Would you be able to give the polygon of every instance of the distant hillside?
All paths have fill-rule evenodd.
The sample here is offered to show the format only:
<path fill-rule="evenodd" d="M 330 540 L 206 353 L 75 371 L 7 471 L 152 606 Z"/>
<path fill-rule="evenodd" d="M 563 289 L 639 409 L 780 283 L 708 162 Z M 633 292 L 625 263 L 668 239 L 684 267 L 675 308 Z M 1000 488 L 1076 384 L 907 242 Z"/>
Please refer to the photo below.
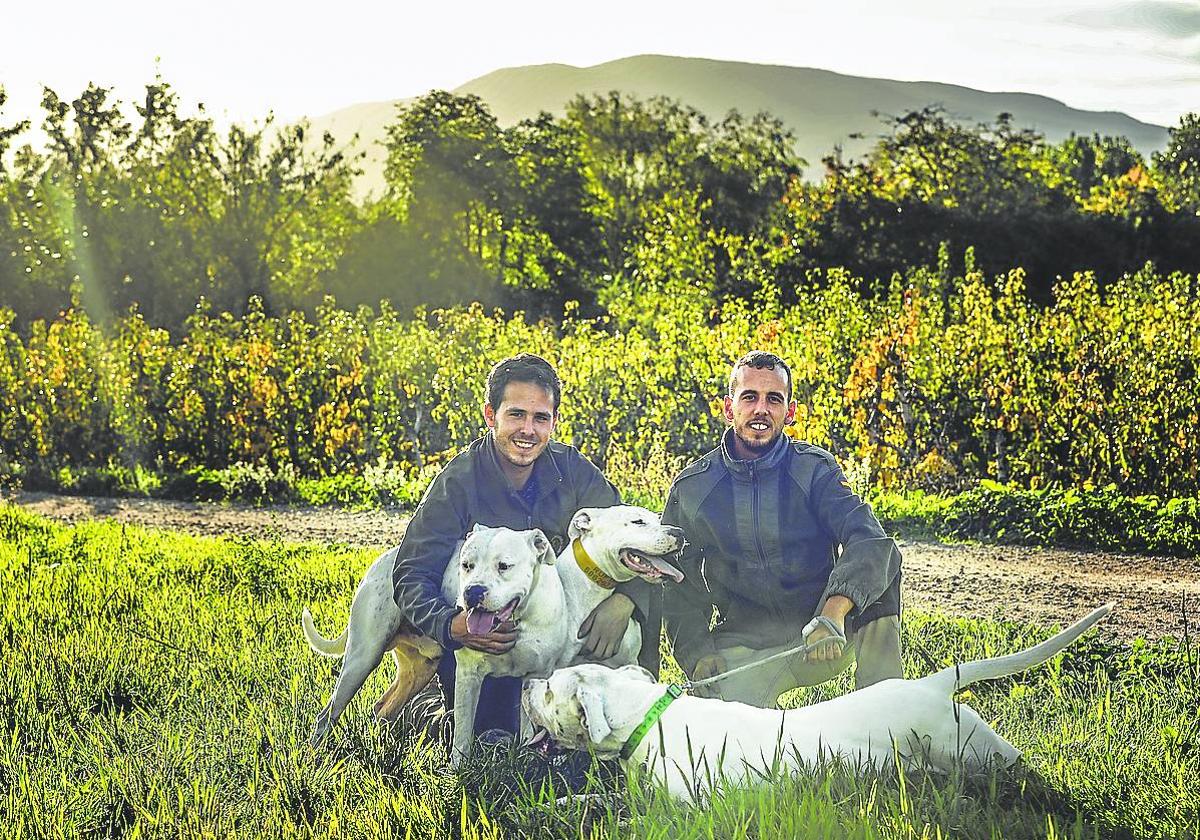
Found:
<path fill-rule="evenodd" d="M 554 64 L 501 69 L 466 83 L 453 92 L 477 95 L 487 103 L 502 125 L 510 125 L 544 110 L 558 115 L 576 94 L 603 94 L 615 89 L 644 98 L 662 94 L 695 107 L 715 119 L 735 108 L 745 114 L 767 111 L 779 117 L 797 135 L 796 151 L 807 160 L 809 177 L 820 177 L 820 159 L 840 143 L 849 157 L 859 156 L 875 142 L 881 123 L 872 113 L 898 114 L 932 104 L 941 104 L 950 114 L 966 122 L 992 121 L 1002 112 L 1012 113 L 1017 126 L 1034 128 L 1056 142 L 1072 134 L 1125 135 L 1144 155 L 1166 147 L 1166 128 L 1138 121 L 1122 113 L 1083 111 L 1044 96 L 1021 93 L 990 93 L 950 84 L 899 81 L 848 76 L 824 70 L 700 59 L 644 55 L 585 68 Z M 397 106 L 407 100 L 356 105 L 311 120 L 318 135 L 327 129 L 343 141 L 357 132 L 368 156 L 359 186 L 360 193 L 383 191 L 383 152 L 378 143 L 386 137 L 385 127 L 394 120 Z"/>

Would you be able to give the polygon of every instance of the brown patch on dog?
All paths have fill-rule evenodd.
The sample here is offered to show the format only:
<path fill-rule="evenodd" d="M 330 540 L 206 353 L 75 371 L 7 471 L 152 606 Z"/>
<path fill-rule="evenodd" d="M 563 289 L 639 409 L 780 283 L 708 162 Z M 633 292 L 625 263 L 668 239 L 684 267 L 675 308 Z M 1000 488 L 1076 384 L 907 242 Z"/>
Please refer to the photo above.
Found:
<path fill-rule="evenodd" d="M 382 720 L 393 722 L 410 699 L 427 686 L 435 674 L 443 652 L 443 648 L 430 637 L 402 632 L 395 637 L 391 650 L 396 666 L 395 679 L 374 706 L 375 715 Z"/>

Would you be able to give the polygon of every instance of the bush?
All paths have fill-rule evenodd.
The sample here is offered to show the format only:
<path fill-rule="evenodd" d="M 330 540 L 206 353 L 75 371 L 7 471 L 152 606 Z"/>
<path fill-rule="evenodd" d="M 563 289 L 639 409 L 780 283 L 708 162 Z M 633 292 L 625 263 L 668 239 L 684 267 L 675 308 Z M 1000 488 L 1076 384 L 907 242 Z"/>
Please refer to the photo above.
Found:
<path fill-rule="evenodd" d="M 884 299 L 867 300 L 854 293 L 854 279 L 838 271 L 819 276 L 785 308 L 777 291 L 765 290 L 755 309 L 738 300 L 712 311 L 703 295 L 686 293 L 686 265 L 670 263 L 650 277 L 621 322 L 574 319 L 572 308 L 561 325 L 467 307 L 401 319 L 393 310 L 345 312 L 328 303 L 312 319 L 297 311 L 273 318 L 254 306 L 242 319 L 198 311 L 177 344 L 132 313 L 115 330 L 101 331 L 76 309 L 22 337 L 12 330 L 11 315 L 0 312 L 0 391 L 0 473 L 47 481 L 73 487 L 81 470 L 125 468 L 168 473 L 214 470 L 224 496 L 280 498 L 301 479 L 318 481 L 305 494 L 340 499 L 409 499 L 408 479 L 444 461 L 480 433 L 483 379 L 494 360 L 527 350 L 555 361 L 565 386 L 558 433 L 602 466 L 614 450 L 652 472 L 712 448 L 724 428 L 720 404 L 731 362 L 752 346 L 779 353 L 791 363 L 798 406 L 794 432 L 851 462 L 869 462 L 877 485 L 947 491 L 988 479 L 1029 488 L 1114 485 L 1122 495 L 1195 496 L 1200 490 L 1200 360 L 1190 325 L 1200 322 L 1200 301 L 1190 293 L 1191 277 L 1140 272 L 1101 293 L 1094 278 L 1084 274 L 1058 284 L 1054 305 L 1040 310 L 1029 302 L 1019 270 L 992 283 L 974 271 L 958 278 L 915 270 Z M 1063 504 L 1064 521 L 1037 525 L 1068 530 L 1077 511 Z M 659 250 L 670 251 L 669 225 L 655 224 Z"/>
<path fill-rule="evenodd" d="M 878 494 L 872 499 L 878 515 L 887 528 L 912 535 L 920 533 L 956 539 L 982 539 L 1022 545 L 1055 546 L 1191 557 L 1200 552 L 1200 500 L 1193 498 L 1162 499 L 1151 495 L 1125 497 L 1113 485 L 1099 490 L 1051 489 L 1028 491 L 987 481 L 953 498 L 920 493 Z"/>

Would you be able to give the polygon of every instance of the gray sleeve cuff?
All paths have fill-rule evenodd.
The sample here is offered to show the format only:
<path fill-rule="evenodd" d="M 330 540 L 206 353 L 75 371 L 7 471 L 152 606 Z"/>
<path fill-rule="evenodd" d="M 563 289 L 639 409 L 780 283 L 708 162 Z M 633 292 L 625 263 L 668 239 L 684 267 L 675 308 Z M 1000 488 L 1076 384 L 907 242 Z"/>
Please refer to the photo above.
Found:
<path fill-rule="evenodd" d="M 437 630 L 436 637 L 445 649 L 451 651 L 459 649 L 463 646 L 454 640 L 450 634 L 451 624 L 454 617 L 461 611 L 460 607 L 448 608 L 435 619 Z"/>
<path fill-rule="evenodd" d="M 641 624 L 646 622 L 649 611 L 649 606 L 652 595 L 651 584 L 636 578 L 627 581 L 623 581 L 616 586 L 614 591 L 623 594 L 633 602 L 634 608 L 633 618 Z"/>

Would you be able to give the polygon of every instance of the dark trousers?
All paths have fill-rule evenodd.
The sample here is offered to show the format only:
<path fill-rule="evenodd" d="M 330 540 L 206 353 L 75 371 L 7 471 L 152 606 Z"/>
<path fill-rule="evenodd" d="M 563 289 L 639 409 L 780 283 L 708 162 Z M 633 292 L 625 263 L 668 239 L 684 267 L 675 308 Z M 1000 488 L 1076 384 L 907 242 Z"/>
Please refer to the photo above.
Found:
<path fill-rule="evenodd" d="M 494 728 L 516 735 L 519 731 L 522 679 L 517 677 L 495 677 L 487 676 L 483 681 L 475 719 L 474 736 Z M 452 650 L 442 656 L 437 673 L 445 707 L 449 710 L 454 710 L 456 660 Z"/>

